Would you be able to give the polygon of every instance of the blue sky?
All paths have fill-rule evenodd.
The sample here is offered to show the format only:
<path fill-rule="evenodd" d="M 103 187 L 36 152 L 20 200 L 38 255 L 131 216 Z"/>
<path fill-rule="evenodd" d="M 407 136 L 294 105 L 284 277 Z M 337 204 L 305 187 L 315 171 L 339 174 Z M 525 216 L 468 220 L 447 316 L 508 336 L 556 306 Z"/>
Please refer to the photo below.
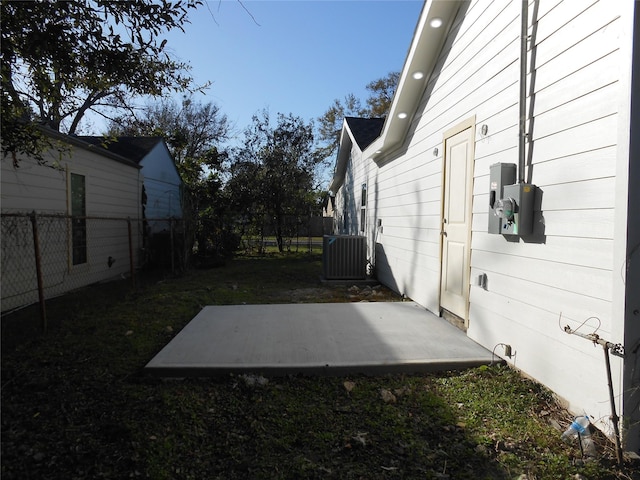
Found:
<path fill-rule="evenodd" d="M 235 126 L 239 135 L 250 123 L 252 115 L 266 107 L 274 117 L 277 112 L 299 116 L 306 121 L 319 117 L 330 107 L 334 99 L 353 93 L 363 101 L 367 98 L 366 84 L 402 68 L 423 3 L 419 0 L 318 0 L 260 1 L 212 0 L 190 13 L 191 24 L 185 25 L 185 33 L 173 32 L 168 35 L 167 50 L 179 60 L 189 63 L 196 83 L 214 82 L 205 95 L 197 95 L 196 99 L 217 104 Z"/>

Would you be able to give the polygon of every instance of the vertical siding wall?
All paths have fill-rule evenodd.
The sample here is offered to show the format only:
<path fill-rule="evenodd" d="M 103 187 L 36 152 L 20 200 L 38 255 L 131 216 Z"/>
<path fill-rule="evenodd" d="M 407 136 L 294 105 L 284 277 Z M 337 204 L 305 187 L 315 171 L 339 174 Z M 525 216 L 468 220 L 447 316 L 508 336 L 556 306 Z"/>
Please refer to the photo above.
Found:
<path fill-rule="evenodd" d="M 510 242 L 501 236 L 487 234 L 489 166 L 497 162 L 517 163 L 520 3 L 509 0 L 476 0 L 460 12 L 430 80 L 402 153 L 371 170 L 369 178 L 371 204 L 376 206 L 370 225 L 381 219 L 384 233 L 378 233 L 377 271 L 380 279 L 433 311 L 439 310 L 441 189 L 442 175 L 443 132 L 471 116 L 476 116 L 476 133 L 472 241 L 472 275 L 469 336 L 490 349 L 500 342 L 511 344 L 517 354 L 511 362 L 567 399 L 572 407 L 600 418 L 610 415 L 602 352 L 587 341 L 564 333 L 560 328 L 567 324 L 575 328 L 591 317 L 581 329 L 584 334 L 595 331 L 617 343 L 623 339 L 610 336 L 621 329 L 612 318 L 612 277 L 624 266 L 614 265 L 613 246 L 616 162 L 618 130 L 618 108 L 625 93 L 619 90 L 620 66 L 629 60 L 620 56 L 617 2 L 540 0 L 531 3 L 529 16 L 534 43 L 529 51 L 536 63 L 528 75 L 529 134 L 527 179 L 539 187 L 535 242 Z M 473 279 L 482 272 L 488 275 L 488 290 L 473 285 Z M 613 358 L 614 378 L 619 378 L 621 364 Z M 354 167 L 355 193 L 360 184 Z M 487 135 L 480 135 L 483 123 L 488 127 Z"/>

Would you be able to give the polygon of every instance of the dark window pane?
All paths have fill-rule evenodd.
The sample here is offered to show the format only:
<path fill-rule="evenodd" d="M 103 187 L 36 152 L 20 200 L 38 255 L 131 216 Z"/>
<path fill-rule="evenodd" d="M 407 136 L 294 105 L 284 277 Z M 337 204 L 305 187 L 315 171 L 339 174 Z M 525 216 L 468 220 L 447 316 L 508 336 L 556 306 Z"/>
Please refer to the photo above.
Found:
<path fill-rule="evenodd" d="M 86 217 L 86 201 L 85 178 L 83 175 L 71 174 L 71 205 L 72 225 L 72 261 L 73 265 L 83 264 L 87 262 L 87 240 Z"/>

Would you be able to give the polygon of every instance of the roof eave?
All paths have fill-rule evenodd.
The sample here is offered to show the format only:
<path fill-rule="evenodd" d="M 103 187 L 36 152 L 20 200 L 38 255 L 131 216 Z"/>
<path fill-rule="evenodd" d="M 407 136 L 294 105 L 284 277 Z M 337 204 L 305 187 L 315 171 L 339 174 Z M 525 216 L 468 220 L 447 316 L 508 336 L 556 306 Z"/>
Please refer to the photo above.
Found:
<path fill-rule="evenodd" d="M 97 154 L 103 157 L 108 158 L 117 162 L 140 170 L 142 167 L 135 162 L 127 158 L 109 151 L 103 148 L 98 148 L 97 146 L 79 138 L 77 136 L 69 135 L 47 128 L 42 128 L 41 131 L 53 139 L 64 142 Z"/>
<path fill-rule="evenodd" d="M 420 101 L 430 78 L 447 35 L 450 30 L 461 2 L 460 0 L 427 0 L 422 10 L 403 68 L 387 119 L 385 122 L 381 136 L 365 149 L 363 156 L 379 161 L 400 147 L 407 134 L 416 112 Z M 431 21 L 437 18 L 442 21 L 442 25 L 438 28 L 431 27 Z M 419 78 L 414 77 L 415 72 L 421 72 L 423 76 Z"/>
<path fill-rule="evenodd" d="M 328 188 L 328 191 L 335 195 L 343 183 L 347 164 L 353 145 L 355 141 L 347 123 L 345 118 L 343 121 L 343 125 L 340 137 L 338 151 L 334 173 L 332 180 Z"/>

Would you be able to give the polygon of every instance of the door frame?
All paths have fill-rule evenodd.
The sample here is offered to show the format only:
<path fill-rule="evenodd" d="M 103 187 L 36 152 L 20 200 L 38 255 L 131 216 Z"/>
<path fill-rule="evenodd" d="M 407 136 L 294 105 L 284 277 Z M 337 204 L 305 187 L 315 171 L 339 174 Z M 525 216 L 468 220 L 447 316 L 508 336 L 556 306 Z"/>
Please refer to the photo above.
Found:
<path fill-rule="evenodd" d="M 469 223 L 467 231 L 467 246 L 468 244 L 467 257 L 465 260 L 468 270 L 470 281 L 471 263 L 471 247 L 473 215 L 473 193 L 475 165 L 475 142 L 476 116 L 473 115 L 443 132 L 442 145 L 441 190 L 440 233 L 440 270 L 438 287 L 439 291 L 438 300 L 440 313 L 444 316 L 443 311 L 446 310 L 442 305 L 442 288 L 444 241 L 444 216 L 446 188 L 446 141 L 450 138 L 470 128 L 470 143 L 471 165 L 470 173 L 471 179 L 467 182 L 468 188 L 467 196 L 468 200 L 467 207 L 470 213 Z M 462 325 L 457 320 L 457 315 L 450 313 L 454 318 L 449 320 L 466 331 L 469 324 L 470 286 L 469 281 L 467 297 Z"/>

